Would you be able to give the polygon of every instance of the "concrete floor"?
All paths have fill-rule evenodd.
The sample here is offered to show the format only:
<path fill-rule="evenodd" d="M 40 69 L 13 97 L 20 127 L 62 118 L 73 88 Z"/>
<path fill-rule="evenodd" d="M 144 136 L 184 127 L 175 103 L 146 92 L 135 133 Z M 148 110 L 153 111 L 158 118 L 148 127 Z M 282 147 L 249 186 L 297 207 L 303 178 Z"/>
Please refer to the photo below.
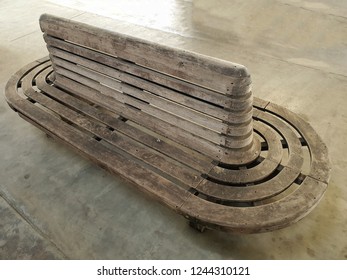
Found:
<path fill-rule="evenodd" d="M 247 1 L 209 0 L 162 1 L 146 0 L 96 1 L 93 5 L 74 0 L 47 1 L 2 0 L 0 4 L 0 156 L 0 259 L 263 259 L 347 259 L 347 190 L 346 186 L 347 122 L 347 2 L 343 0 L 251 0 Z M 47 53 L 38 24 L 39 15 L 47 12 L 101 26 L 154 41 L 241 63 L 249 68 L 253 76 L 255 96 L 277 103 L 290 109 L 310 122 L 328 145 L 333 166 L 331 181 L 327 193 L 317 208 L 303 220 L 288 228 L 274 232 L 254 235 L 236 235 L 211 231 L 201 234 L 188 227 L 186 220 L 148 198 L 127 183 L 85 160 L 69 149 L 47 138 L 44 133 L 19 118 L 4 102 L 3 90 L 8 79 L 16 70 Z"/>

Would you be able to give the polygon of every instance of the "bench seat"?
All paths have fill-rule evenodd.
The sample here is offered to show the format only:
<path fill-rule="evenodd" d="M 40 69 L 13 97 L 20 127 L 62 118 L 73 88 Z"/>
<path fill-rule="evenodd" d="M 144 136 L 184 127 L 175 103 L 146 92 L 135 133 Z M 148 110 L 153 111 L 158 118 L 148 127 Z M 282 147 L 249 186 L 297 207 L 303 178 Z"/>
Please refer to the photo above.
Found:
<path fill-rule="evenodd" d="M 279 229 L 294 223 L 309 213 L 321 199 L 327 187 L 330 171 L 327 148 L 309 124 L 287 109 L 252 96 L 249 73 L 244 66 L 209 58 L 193 53 L 173 49 L 53 16 L 43 15 L 40 21 L 50 56 L 33 62 L 20 70 L 11 78 L 6 87 L 6 99 L 11 108 L 24 119 L 107 170 L 124 178 L 146 193 L 188 219 L 197 227 L 244 233 L 253 233 Z"/>

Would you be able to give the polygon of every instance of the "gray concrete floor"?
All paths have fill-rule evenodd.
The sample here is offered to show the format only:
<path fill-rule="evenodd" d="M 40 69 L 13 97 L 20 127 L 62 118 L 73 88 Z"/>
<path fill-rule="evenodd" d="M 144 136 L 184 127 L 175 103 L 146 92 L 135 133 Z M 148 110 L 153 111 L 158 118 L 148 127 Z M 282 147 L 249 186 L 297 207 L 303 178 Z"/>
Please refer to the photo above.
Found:
<path fill-rule="evenodd" d="M 74 0 L 47 1 L 2 0 L 0 4 L 0 169 L 0 259 L 263 259 L 347 259 L 347 190 L 346 186 L 347 122 L 347 2 L 343 0 L 251 0 L 247 1 L 209 0 L 162 1 L 146 0 L 96 1 L 91 5 Z M 47 138 L 44 133 L 19 118 L 5 103 L 3 93 L 6 82 L 14 72 L 26 64 L 47 54 L 38 23 L 39 15 L 46 12 L 90 23 L 154 41 L 241 63 L 247 66 L 253 75 L 255 96 L 277 103 L 288 108 L 308 120 L 328 145 L 333 166 L 332 175 L 327 193 L 317 208 L 303 220 L 288 228 L 274 232 L 254 235 L 236 235 L 210 231 L 200 234 L 189 227 L 184 219 L 150 199 L 125 182 L 85 160 L 69 149 Z"/>

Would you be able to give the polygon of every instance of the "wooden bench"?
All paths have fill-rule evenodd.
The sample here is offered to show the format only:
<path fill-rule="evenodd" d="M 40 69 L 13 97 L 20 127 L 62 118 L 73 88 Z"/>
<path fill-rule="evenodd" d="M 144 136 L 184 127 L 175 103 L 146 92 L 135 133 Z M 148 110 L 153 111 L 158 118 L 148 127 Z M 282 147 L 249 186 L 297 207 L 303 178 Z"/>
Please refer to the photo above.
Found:
<path fill-rule="evenodd" d="M 52 136 L 73 148 L 102 167 L 128 180 L 145 192 L 188 219 L 199 229 L 209 228 L 244 233 L 262 232 L 281 228 L 290 225 L 305 216 L 319 202 L 327 187 L 330 170 L 326 146 L 308 123 L 284 108 L 252 96 L 250 75 L 245 66 L 157 44 L 51 15 L 41 15 L 40 24 L 50 56 L 33 62 L 16 73 L 9 81 L 6 88 L 6 101 L 23 118 Z"/>

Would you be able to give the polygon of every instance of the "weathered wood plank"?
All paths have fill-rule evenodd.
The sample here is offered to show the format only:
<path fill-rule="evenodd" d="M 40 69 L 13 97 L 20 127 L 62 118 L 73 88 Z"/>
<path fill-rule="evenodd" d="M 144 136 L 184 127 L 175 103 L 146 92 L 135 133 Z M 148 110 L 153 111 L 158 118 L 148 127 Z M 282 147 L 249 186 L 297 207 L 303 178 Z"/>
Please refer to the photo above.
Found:
<path fill-rule="evenodd" d="M 148 42 L 140 39 L 99 28 L 78 22 L 57 17 L 50 15 L 41 15 L 40 20 L 41 30 L 51 36 L 61 38 L 89 48 L 93 49 L 134 62 L 149 68 L 154 69 L 193 83 L 225 93 L 232 92 L 234 87 L 239 84 L 241 79 L 248 78 L 249 74 L 247 70 L 244 66 L 191 52 L 176 49 Z"/>
<path fill-rule="evenodd" d="M 192 194 L 189 197 L 180 209 L 180 212 L 188 218 L 199 222 L 207 227 L 220 230 L 244 233 L 257 233 L 280 229 L 290 225 L 300 220 L 316 206 L 321 199 L 327 187 L 327 184 L 318 180 L 308 177 L 307 176 L 299 188 L 287 196 L 275 202 L 268 204 L 255 207 L 235 207 L 222 205 L 204 200 Z"/>
<path fill-rule="evenodd" d="M 254 167 L 248 169 L 234 170 L 225 169 L 221 167 L 217 166 L 212 169 L 208 175 L 212 179 L 216 181 L 225 182 L 227 185 L 229 181 L 235 184 L 242 184 L 253 183 L 261 180 L 267 177 L 277 168 L 281 161 L 282 157 L 282 147 L 281 142 L 279 136 L 272 130 L 260 122 L 255 122 L 254 126 L 257 131 L 261 133 L 266 140 L 268 144 L 268 155 L 264 160 Z"/>
<path fill-rule="evenodd" d="M 227 116 L 225 110 L 221 107 L 225 107 L 230 100 L 229 97 L 216 93 L 186 82 L 178 80 L 170 76 L 165 76 L 164 74 L 155 72 L 153 70 L 147 69 L 133 63 L 113 57 L 63 41 L 47 36 L 45 36 L 49 53 L 55 56 L 82 66 L 93 69 L 99 72 L 142 88 L 146 90 L 195 110 L 211 116 L 217 118 L 224 120 Z M 239 99 L 234 99 L 233 102 L 236 103 Z M 142 83 L 145 79 L 145 84 Z"/>
<path fill-rule="evenodd" d="M 200 173 L 191 169 L 166 158 L 162 155 L 140 145 L 135 141 L 119 133 L 115 133 L 106 127 L 79 113 L 70 109 L 66 106 L 36 91 L 32 87 L 32 81 L 36 73 L 31 71 L 23 80 L 22 83 L 23 93 L 31 99 L 67 120 L 70 122 L 75 124 L 89 132 L 115 146 L 115 148 L 123 150 L 132 156 L 143 161 L 143 163 L 151 166 L 166 174 L 166 176 L 171 176 L 185 184 L 193 187 L 201 181 Z M 43 65 L 37 70 L 40 71 L 42 70 L 47 66 Z"/>
<path fill-rule="evenodd" d="M 17 91 L 17 85 L 20 78 L 31 70 L 38 63 L 36 62 L 17 72 L 8 82 L 6 88 L 6 96 L 7 100 L 13 107 L 18 109 L 20 116 L 51 135 L 56 139 L 66 144 L 75 150 L 75 151 L 91 160 L 97 164 L 113 173 L 121 176 L 128 181 L 132 182 L 142 191 L 146 193 L 172 209 L 177 211 L 190 193 L 156 173 L 136 163 L 132 160 L 120 154 L 115 155 L 115 151 L 104 146 L 94 139 L 87 136 L 78 130 L 69 125 L 60 119 L 36 106 L 31 102 L 20 97 Z"/>
<path fill-rule="evenodd" d="M 232 126 L 231 125 L 201 113 L 188 109 L 184 106 L 159 97 L 156 95 L 138 88 L 126 83 L 123 83 L 104 75 L 94 71 L 65 61 L 54 56 L 51 56 L 51 59 L 55 65 L 56 72 L 70 78 L 73 77 L 77 82 L 84 83 L 88 86 L 93 88 L 123 103 L 129 104 L 140 109 L 144 112 L 168 122 L 179 126 L 192 132 L 201 137 L 218 144 L 222 144 L 226 142 L 221 134 L 228 136 L 242 136 L 247 134 L 252 129 L 253 123 L 247 119 L 245 123 L 239 123 Z M 100 86 L 83 78 L 88 78 L 101 84 Z M 143 81 L 138 86 L 143 86 L 147 82 Z M 143 104 L 137 100 L 141 100 L 150 104 Z M 247 118 L 251 117 L 251 110 L 249 117 L 245 114 Z M 78 78 L 76 74 L 83 76 Z M 236 118 L 240 116 L 235 114 Z"/>
<path fill-rule="evenodd" d="M 231 83 L 232 87 L 227 90 L 226 94 L 229 99 L 224 103 L 224 107 L 228 108 L 228 112 L 224 118 L 224 122 L 228 124 L 227 128 L 224 128 L 222 137 L 219 137 L 220 142 L 217 142 L 208 136 L 208 130 L 204 133 L 209 141 L 220 144 L 225 147 L 234 149 L 248 148 L 253 140 L 253 136 L 252 132 L 253 126 L 251 121 L 252 117 L 252 105 L 251 82 L 248 74 L 240 78 L 239 78 Z M 78 45 L 81 45 L 77 40 L 78 35 L 74 37 L 77 34 L 74 34 L 75 30 L 71 30 L 72 34 L 69 34 L 73 37 L 67 40 L 72 41 Z M 130 51 L 126 60 L 132 59 L 131 61 L 136 63 L 136 54 Z M 155 64 L 155 68 L 151 67 L 151 70 L 161 71 L 159 66 Z M 84 48 L 90 48 L 89 44 L 91 40 L 88 40 L 87 46 L 83 44 Z M 152 48 L 156 48 L 158 45 L 147 43 Z M 106 52 L 106 53 L 112 56 L 117 56 L 115 53 Z M 105 53 L 106 50 L 95 49 Z M 170 75 L 170 71 L 166 70 L 165 73 Z M 131 46 L 129 49 L 127 44 L 127 50 L 131 50 Z M 45 36 L 47 40 L 51 37 Z M 201 138 L 202 134 L 198 133 L 198 134 Z M 65 37 L 61 37 L 61 39 L 66 39 Z M 147 57 L 146 60 L 151 59 Z M 227 137 L 223 138 L 225 134 Z M 47 18 L 51 19 L 48 15 Z M 65 32 L 63 36 L 66 36 Z M 57 40 L 55 37 L 53 40 Z M 142 44 L 140 48 L 143 48 Z M 173 58 L 171 57 L 171 62 Z"/>
<path fill-rule="evenodd" d="M 166 142 L 135 128 L 127 123 L 122 121 L 115 115 L 108 114 L 103 110 L 94 107 L 80 99 L 66 93 L 57 88 L 47 84 L 46 82 L 46 78 L 53 69 L 49 68 L 41 72 L 36 79 L 36 86 L 47 95 L 65 105 L 86 115 L 127 136 L 147 146 L 151 149 L 153 149 L 179 162 L 200 172 L 204 173 L 210 170 L 213 165 L 210 158 L 202 158 L 201 154 L 195 157 L 193 152 L 188 153 Z"/>
<path fill-rule="evenodd" d="M 101 95 L 100 92 L 85 86 L 63 76 L 56 74 L 56 78 L 55 82 L 59 87 L 69 91 L 87 100 L 89 100 L 118 114 L 127 119 L 131 118 L 133 121 L 166 137 L 173 140 L 182 145 L 192 149 L 217 160 L 221 157 L 223 151 L 222 147 L 198 137 L 193 134 L 178 127 L 158 119 L 153 123 L 153 118 L 145 113 L 126 105 L 120 103 L 112 98 L 105 95 Z"/>
<path fill-rule="evenodd" d="M 145 80 L 137 79 L 137 82 L 133 84 L 129 84 L 132 80 L 125 82 L 118 80 L 113 77 L 108 76 L 108 74 L 112 74 L 105 71 L 100 73 L 95 71 L 97 68 L 93 66 L 94 62 L 89 69 L 66 61 L 51 55 L 51 59 L 59 74 L 58 66 L 88 78 L 107 86 L 105 93 L 114 98 L 120 101 L 119 98 L 124 98 L 124 96 L 118 92 L 122 92 L 126 94 L 149 103 L 149 106 L 153 106 L 163 111 L 165 111 L 207 128 L 220 133 L 228 131 L 227 130 L 228 125 L 215 118 L 212 118 L 205 114 L 190 109 L 180 104 L 164 98 L 147 91 L 148 89 L 146 86 L 147 82 Z M 108 90 L 109 88 L 114 89 L 116 92 Z M 126 101 L 122 100 L 122 102 L 131 102 L 130 100 Z"/>
<path fill-rule="evenodd" d="M 289 156 L 286 166 L 295 170 L 302 168 L 303 162 L 303 154 L 302 147 L 300 141 L 293 130 L 281 119 L 273 115 L 263 111 L 259 113 L 257 118 L 260 118 L 263 122 L 272 127 L 282 136 L 288 146 Z M 297 159 L 297 157 L 301 158 L 300 165 Z"/>
<path fill-rule="evenodd" d="M 304 121 L 298 116 L 292 112 L 278 105 L 269 102 L 265 109 L 269 112 L 288 120 L 291 125 L 296 128 L 300 132 L 307 143 L 310 151 L 311 159 L 312 160 L 310 174 L 307 174 L 315 179 L 326 183 L 329 181 L 331 168 L 330 167 L 330 160 L 328 155 L 328 151 L 327 147 L 324 143 L 321 138 L 314 130 L 311 125 Z"/>
<path fill-rule="evenodd" d="M 94 80 L 58 66 L 55 69 L 56 73 L 72 79 L 77 82 L 100 92 L 100 98 L 105 95 L 119 103 L 126 106 L 129 105 L 138 109 L 135 113 L 140 114 L 145 113 L 151 117 L 151 121 L 154 122 L 163 121 L 172 125 L 167 127 L 170 133 L 175 133 L 171 130 L 178 126 L 182 130 L 184 130 L 201 138 L 213 142 L 211 143 L 219 144 L 223 143 L 225 138 L 218 133 L 179 117 L 171 114 L 155 106 L 151 106 L 146 102 L 133 98 L 124 92 L 125 94 L 100 83 L 96 79 Z M 134 116 L 128 114 L 127 118 L 132 120 Z M 122 86 L 123 90 L 126 87 Z"/>
<path fill-rule="evenodd" d="M 221 201 L 225 202 L 255 202 L 267 199 L 277 195 L 284 191 L 289 187 L 290 187 L 295 180 L 300 174 L 300 169 L 296 170 L 286 167 L 284 167 L 279 173 L 279 174 L 268 180 L 264 182 L 258 184 L 246 186 L 234 186 L 230 185 L 228 186 L 215 183 L 206 179 L 196 188 L 198 191 L 208 196 Z"/>

